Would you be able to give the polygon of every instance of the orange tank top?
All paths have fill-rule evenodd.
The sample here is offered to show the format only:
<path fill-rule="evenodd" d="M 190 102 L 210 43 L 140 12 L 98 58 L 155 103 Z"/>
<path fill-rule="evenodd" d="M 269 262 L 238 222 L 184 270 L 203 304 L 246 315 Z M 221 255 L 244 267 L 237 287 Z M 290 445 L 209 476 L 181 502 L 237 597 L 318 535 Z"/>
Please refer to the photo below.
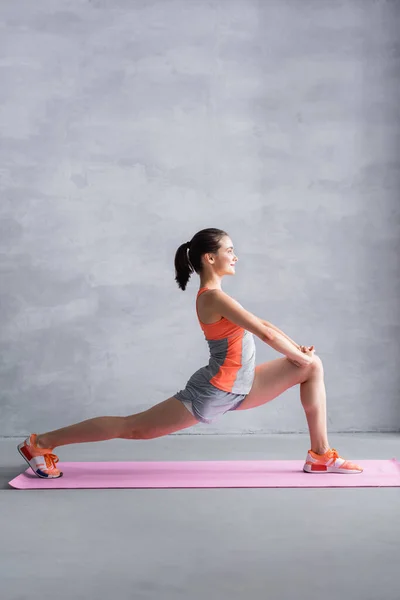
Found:
<path fill-rule="evenodd" d="M 200 320 L 197 308 L 197 300 L 200 295 L 210 289 L 205 287 L 199 290 L 196 299 L 196 310 L 199 323 L 210 349 L 210 360 L 205 373 L 210 383 L 219 389 L 229 392 L 240 394 L 247 394 L 250 390 L 254 379 L 255 359 L 255 346 L 253 334 L 223 317 L 217 322 L 210 324 L 204 324 Z"/>

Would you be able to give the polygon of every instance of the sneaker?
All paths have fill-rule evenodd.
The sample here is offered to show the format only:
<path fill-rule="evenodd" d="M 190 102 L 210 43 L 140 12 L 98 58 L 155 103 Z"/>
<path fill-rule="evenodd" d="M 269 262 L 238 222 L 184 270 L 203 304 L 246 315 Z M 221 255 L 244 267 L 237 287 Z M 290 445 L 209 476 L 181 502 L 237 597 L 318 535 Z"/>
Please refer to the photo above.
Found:
<path fill-rule="evenodd" d="M 18 450 L 21 455 L 26 461 L 36 475 L 42 478 L 59 478 L 64 474 L 54 466 L 59 461 L 59 457 L 52 453 L 52 449 L 43 449 L 37 447 L 36 442 L 37 434 L 31 434 L 25 441 L 18 445 Z"/>
<path fill-rule="evenodd" d="M 322 455 L 317 454 L 311 450 L 308 451 L 307 457 L 303 469 L 304 472 L 321 474 L 326 473 L 331 473 L 354 474 L 363 472 L 363 468 L 356 464 L 348 461 L 340 457 L 336 449 L 332 448 Z"/>

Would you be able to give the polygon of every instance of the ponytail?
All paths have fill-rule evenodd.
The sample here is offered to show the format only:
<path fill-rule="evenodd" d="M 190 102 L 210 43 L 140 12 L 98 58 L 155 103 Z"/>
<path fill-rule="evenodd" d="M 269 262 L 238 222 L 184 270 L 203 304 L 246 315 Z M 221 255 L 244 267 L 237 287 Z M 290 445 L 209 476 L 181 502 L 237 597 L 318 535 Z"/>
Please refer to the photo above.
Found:
<path fill-rule="evenodd" d="M 185 290 L 190 277 L 194 270 L 189 257 L 190 247 L 190 242 L 185 242 L 187 243 L 181 245 L 178 249 L 175 256 L 175 270 L 176 274 L 175 279 L 180 289 Z"/>

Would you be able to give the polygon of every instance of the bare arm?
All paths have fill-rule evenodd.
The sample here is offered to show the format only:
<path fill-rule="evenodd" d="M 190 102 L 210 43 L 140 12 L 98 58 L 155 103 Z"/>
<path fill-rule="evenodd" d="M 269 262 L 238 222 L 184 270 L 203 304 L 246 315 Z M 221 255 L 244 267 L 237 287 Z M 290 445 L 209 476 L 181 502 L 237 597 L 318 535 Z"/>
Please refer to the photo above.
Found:
<path fill-rule="evenodd" d="M 277 327 L 271 323 L 267 321 L 260 319 L 263 324 L 264 325 L 270 329 L 278 333 L 288 340 L 290 342 L 298 349 L 300 350 L 301 346 L 299 345 L 295 342 L 288 336 L 282 331 Z"/>
<path fill-rule="evenodd" d="M 303 365 L 311 364 L 312 360 L 309 356 L 301 352 L 297 345 L 272 328 L 268 322 L 264 322 L 259 318 L 245 309 L 235 300 L 221 290 L 214 290 L 207 294 L 207 300 L 214 311 L 219 313 L 227 319 L 254 334 L 260 339 L 278 352 Z"/>

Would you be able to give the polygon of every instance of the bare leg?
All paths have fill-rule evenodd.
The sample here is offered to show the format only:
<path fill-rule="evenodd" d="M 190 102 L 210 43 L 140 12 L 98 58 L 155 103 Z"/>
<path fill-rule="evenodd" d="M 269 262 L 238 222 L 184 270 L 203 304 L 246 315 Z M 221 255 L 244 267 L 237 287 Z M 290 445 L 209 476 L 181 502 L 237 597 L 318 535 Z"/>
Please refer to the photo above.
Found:
<path fill-rule="evenodd" d="M 41 448 L 54 448 L 59 446 L 77 443 L 92 442 L 103 441 L 120 437 L 123 430 L 125 417 L 102 416 L 86 420 L 79 423 L 75 424 L 46 433 L 37 436 L 37 445 Z"/>
<path fill-rule="evenodd" d="M 255 377 L 251 391 L 237 410 L 244 410 L 260 406 L 276 398 L 288 389 L 300 383 L 300 398 L 305 412 L 310 434 L 311 449 L 318 454 L 323 454 L 330 447 L 328 442 L 326 416 L 326 393 L 324 379 L 323 364 L 319 357 L 315 354 L 313 366 L 309 367 L 298 367 L 285 358 L 281 358 L 258 365 L 255 370 Z"/>
<path fill-rule="evenodd" d="M 127 439 L 149 439 L 163 436 L 199 423 L 180 401 L 172 397 L 141 413 L 125 417 L 102 416 L 94 418 L 56 430 L 38 435 L 37 440 L 38 447 L 54 449 L 59 446 L 77 443 L 95 442 L 118 438 Z"/>
<path fill-rule="evenodd" d="M 315 371 L 311 377 L 304 382 L 300 384 L 300 396 L 302 405 L 305 412 L 309 430 L 311 443 L 311 449 L 318 454 L 324 454 L 330 448 L 328 440 L 327 427 L 326 398 L 326 392 L 323 375 L 320 371 Z"/>

